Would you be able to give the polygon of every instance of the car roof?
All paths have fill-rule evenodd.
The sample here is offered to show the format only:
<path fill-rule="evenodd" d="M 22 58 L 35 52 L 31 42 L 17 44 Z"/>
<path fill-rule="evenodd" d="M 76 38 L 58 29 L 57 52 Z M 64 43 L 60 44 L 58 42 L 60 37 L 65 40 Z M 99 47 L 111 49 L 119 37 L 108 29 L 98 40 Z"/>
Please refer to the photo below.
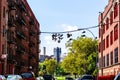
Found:
<path fill-rule="evenodd" d="M 82 76 L 82 79 L 93 79 L 93 76 L 88 74 L 86 74 Z"/>
<path fill-rule="evenodd" d="M 7 80 L 18 80 L 23 78 L 19 75 L 11 75 L 11 74 L 7 76 Z"/>
<path fill-rule="evenodd" d="M 89 74 L 83 74 L 85 75 L 81 75 L 84 76 L 93 76 Z"/>

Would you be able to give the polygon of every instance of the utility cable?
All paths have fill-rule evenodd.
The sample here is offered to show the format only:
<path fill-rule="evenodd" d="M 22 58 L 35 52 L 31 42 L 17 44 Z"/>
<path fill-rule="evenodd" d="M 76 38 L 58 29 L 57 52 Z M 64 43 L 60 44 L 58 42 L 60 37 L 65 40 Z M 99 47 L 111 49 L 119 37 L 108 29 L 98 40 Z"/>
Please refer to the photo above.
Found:
<path fill-rule="evenodd" d="M 97 26 L 94 26 L 86 28 L 82 28 L 75 30 L 68 31 L 60 32 L 39 32 L 42 33 L 50 34 L 57 33 L 65 33 L 76 32 L 77 31 L 89 29 L 99 27 Z"/>
<path fill-rule="evenodd" d="M 100 25 L 90 27 L 84 28 L 80 28 L 76 30 L 67 31 L 59 32 L 40 32 L 40 34 L 43 33 L 47 34 L 51 34 L 58 33 L 56 34 L 62 33 L 66 33 L 75 32 L 83 30 L 88 30 L 89 29 L 96 28 L 103 25 L 108 25 L 106 24 L 98 24 Z M 112 22 L 115 23 L 120 22 L 120 21 L 116 21 Z M 109 22 L 108 24 L 110 24 Z"/>

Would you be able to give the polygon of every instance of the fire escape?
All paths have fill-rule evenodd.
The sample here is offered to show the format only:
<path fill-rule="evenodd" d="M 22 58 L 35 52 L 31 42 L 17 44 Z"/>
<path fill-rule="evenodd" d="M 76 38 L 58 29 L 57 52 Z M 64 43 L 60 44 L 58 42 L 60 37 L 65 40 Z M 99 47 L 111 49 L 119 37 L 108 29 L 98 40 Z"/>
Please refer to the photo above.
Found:
<path fill-rule="evenodd" d="M 8 26 L 7 35 L 8 51 L 8 59 L 7 57 L 8 63 L 10 63 L 14 66 L 16 74 L 17 73 L 25 72 L 29 71 L 29 68 L 32 67 L 32 70 L 37 73 L 38 67 L 38 61 L 39 45 L 40 41 L 39 40 L 39 30 L 37 30 L 35 22 L 33 17 L 30 17 L 30 14 L 28 13 L 26 8 L 24 4 L 21 0 L 8 0 L 9 13 L 8 14 Z M 37 65 L 37 69 L 36 67 Z"/>

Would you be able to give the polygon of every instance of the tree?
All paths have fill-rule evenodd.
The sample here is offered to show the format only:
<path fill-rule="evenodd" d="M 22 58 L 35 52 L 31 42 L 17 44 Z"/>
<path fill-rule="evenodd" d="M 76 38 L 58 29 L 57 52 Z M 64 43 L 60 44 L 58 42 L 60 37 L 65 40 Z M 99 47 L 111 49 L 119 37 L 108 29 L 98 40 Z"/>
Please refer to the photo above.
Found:
<path fill-rule="evenodd" d="M 43 70 L 42 71 L 43 67 L 43 63 L 40 63 L 39 61 L 39 74 L 37 75 L 42 76 Z"/>
<path fill-rule="evenodd" d="M 71 41 L 68 41 L 66 44 L 67 49 L 68 47 L 68 53 L 67 57 L 63 60 L 62 65 L 63 69 L 67 72 L 68 72 L 70 71 L 72 75 L 74 73 L 81 74 L 81 75 L 86 73 L 91 74 L 96 74 L 96 64 L 97 52 L 96 54 L 97 50 L 97 40 L 90 38 L 84 37 L 86 38 L 79 37 L 78 38 Z"/>
<path fill-rule="evenodd" d="M 61 68 L 61 63 L 58 63 L 56 70 L 56 76 L 60 76 L 64 74 L 64 71 L 62 67 Z"/>
<path fill-rule="evenodd" d="M 53 75 L 56 70 L 57 66 L 57 61 L 53 59 L 46 59 L 43 63 L 43 64 L 45 67 L 46 73 L 48 74 L 52 74 Z"/>

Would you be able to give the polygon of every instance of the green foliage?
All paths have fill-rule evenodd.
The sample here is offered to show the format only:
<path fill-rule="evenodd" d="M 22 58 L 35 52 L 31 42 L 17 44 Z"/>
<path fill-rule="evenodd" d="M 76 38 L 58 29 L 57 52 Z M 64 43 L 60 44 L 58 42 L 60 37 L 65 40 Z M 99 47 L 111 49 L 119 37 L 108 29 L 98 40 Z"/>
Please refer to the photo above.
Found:
<path fill-rule="evenodd" d="M 44 64 L 46 66 L 46 70 L 45 68 L 47 74 L 52 74 L 53 75 L 56 70 L 57 66 L 57 61 L 53 59 L 47 59 L 43 62 L 43 66 Z"/>
<path fill-rule="evenodd" d="M 43 64 L 44 63 L 39 63 L 39 74 L 37 75 L 42 76 L 43 70 L 42 72 Z"/>
<path fill-rule="evenodd" d="M 66 71 L 64 72 L 70 72 L 71 74 L 76 73 L 81 75 L 86 73 L 95 75 L 97 71 L 96 69 L 96 65 L 97 51 L 97 40 L 91 39 L 93 38 L 89 38 L 85 37 L 87 38 L 78 37 L 75 41 L 75 39 L 71 41 L 69 41 L 66 43 L 66 47 L 67 47 L 69 51 L 67 57 L 63 60 L 62 64 L 62 68 Z"/>
<path fill-rule="evenodd" d="M 56 76 L 60 76 L 64 74 L 64 72 L 63 67 L 62 69 L 60 62 L 57 66 L 56 71 Z"/>

